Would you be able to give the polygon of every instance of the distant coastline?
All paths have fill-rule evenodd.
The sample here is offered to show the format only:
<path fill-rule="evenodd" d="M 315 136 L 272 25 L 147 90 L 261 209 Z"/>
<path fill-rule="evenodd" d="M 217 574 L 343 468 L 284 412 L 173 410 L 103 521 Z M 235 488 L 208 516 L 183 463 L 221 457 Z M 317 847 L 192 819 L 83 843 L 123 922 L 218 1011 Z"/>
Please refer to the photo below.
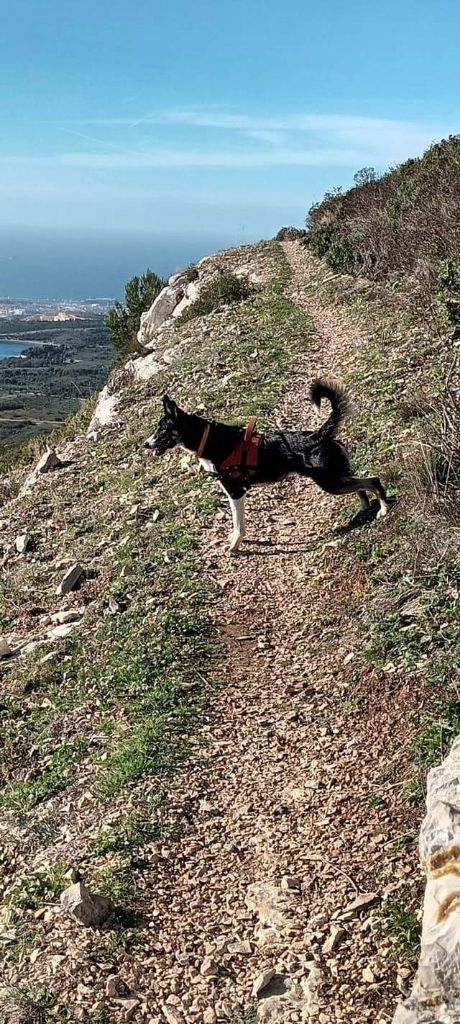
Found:
<path fill-rule="evenodd" d="M 114 358 L 114 353 L 103 315 L 84 315 L 61 319 L 54 316 L 43 318 L 39 312 L 37 320 L 27 314 L 0 317 L 0 448 L 12 441 L 21 441 L 38 434 L 46 434 L 54 426 L 64 421 L 69 414 L 78 410 L 84 400 L 104 385 Z"/>

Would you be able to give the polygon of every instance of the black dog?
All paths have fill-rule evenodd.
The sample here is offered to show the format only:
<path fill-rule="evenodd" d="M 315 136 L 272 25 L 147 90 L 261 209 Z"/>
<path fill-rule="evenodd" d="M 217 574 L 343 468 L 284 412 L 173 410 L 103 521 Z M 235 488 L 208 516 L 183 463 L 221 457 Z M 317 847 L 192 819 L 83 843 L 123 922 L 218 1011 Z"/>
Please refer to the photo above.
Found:
<path fill-rule="evenodd" d="M 230 550 L 237 551 L 245 534 L 245 521 L 244 512 L 245 494 L 252 485 L 276 482 L 292 473 L 312 478 L 319 487 L 331 494 L 358 493 L 363 508 L 369 508 L 368 491 L 377 496 L 380 506 L 377 518 L 385 516 L 388 511 L 387 496 L 378 477 L 357 477 L 353 475 L 345 448 L 335 437 L 341 422 L 351 412 L 351 406 L 343 388 L 325 380 L 316 380 L 311 385 L 310 400 L 319 411 L 323 397 L 331 403 L 332 411 L 328 419 L 315 431 L 268 432 L 260 435 L 256 467 L 240 466 L 231 470 L 219 468 L 240 445 L 246 432 L 244 428 L 213 422 L 182 410 L 166 395 L 163 399 L 164 413 L 159 422 L 156 432 L 144 443 L 157 457 L 179 444 L 196 453 L 203 468 L 214 475 L 227 495 L 231 506 L 233 525 Z"/>

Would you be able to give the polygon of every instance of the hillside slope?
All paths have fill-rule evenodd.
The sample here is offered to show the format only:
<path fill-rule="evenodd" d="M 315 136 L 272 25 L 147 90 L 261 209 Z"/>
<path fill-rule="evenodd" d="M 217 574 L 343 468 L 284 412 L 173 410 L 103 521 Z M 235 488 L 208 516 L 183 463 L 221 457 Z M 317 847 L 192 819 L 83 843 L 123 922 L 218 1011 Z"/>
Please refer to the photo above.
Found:
<path fill-rule="evenodd" d="M 334 271 L 369 276 L 373 281 L 391 282 L 394 288 L 404 294 L 407 303 L 416 308 L 422 307 L 432 320 L 457 325 L 460 321 L 460 135 L 455 135 L 431 146 L 420 158 L 410 159 L 379 176 L 370 168 L 365 168 L 355 176 L 356 186 L 344 193 L 339 189 L 327 193 L 321 202 L 312 207 L 307 218 L 308 242 L 317 255 L 323 257 Z"/>
<path fill-rule="evenodd" d="M 399 995 L 408 993 L 418 941 L 415 843 L 424 771 L 459 725 L 452 710 L 458 598 L 456 566 L 424 549 L 412 496 L 403 497 L 384 523 L 358 515 L 354 498 L 333 499 L 294 479 L 249 497 L 248 540 L 239 558 L 227 558 L 228 509 L 212 482 L 197 473 L 194 459 L 176 452 L 155 463 L 141 445 L 157 419 L 163 392 L 216 418 L 241 421 L 253 413 L 261 426 L 312 424 L 307 388 L 312 375 L 334 373 L 348 382 L 359 409 L 345 433 L 358 443 L 359 468 L 382 473 L 400 494 L 407 482 L 401 455 L 418 442 L 420 422 L 399 417 L 402 392 L 413 387 L 413 376 L 391 385 L 407 337 L 402 331 L 389 356 L 384 319 L 368 324 L 372 302 L 357 310 L 298 245 L 267 243 L 217 256 L 207 269 L 240 270 L 258 281 L 257 293 L 212 314 L 166 325 L 151 354 L 115 374 L 109 387 L 116 397 L 115 423 L 98 431 L 96 444 L 77 433 L 58 447 L 63 465 L 17 497 L 26 472 L 16 469 L 4 483 L 1 626 L 13 654 L 2 661 L 1 861 L 3 963 L 0 976 L 4 1022 L 141 1020 L 159 1024 L 271 1021 L 390 1021 Z M 77 878 L 111 902 L 111 913 L 99 927 L 85 928 L 61 910 L 59 896 Z M 55 591 L 67 567 L 77 560 L 83 567 L 79 588 L 62 599 Z M 26 531 L 28 543 L 21 555 L 14 541 Z"/>

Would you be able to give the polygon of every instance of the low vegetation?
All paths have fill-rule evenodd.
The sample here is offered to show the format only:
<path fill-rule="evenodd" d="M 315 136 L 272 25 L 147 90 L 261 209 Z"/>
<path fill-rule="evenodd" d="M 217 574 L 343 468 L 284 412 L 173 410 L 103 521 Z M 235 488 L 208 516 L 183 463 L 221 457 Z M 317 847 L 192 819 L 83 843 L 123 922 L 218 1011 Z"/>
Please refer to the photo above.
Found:
<path fill-rule="evenodd" d="M 410 159 L 379 177 L 372 168 L 364 168 L 355 178 L 355 186 L 344 194 L 340 188 L 327 193 L 323 200 L 310 209 L 307 220 L 307 243 L 315 254 L 323 258 L 335 272 L 366 276 L 378 281 L 397 281 L 413 306 L 431 307 L 436 304 L 439 315 L 455 326 L 459 321 L 460 309 L 459 272 L 460 233 L 460 136 L 456 135 L 435 144 L 420 158 Z"/>
<path fill-rule="evenodd" d="M 235 274 L 227 272 L 219 274 L 207 285 L 201 289 L 199 298 L 190 305 L 181 315 L 181 322 L 186 322 L 195 318 L 218 311 L 230 304 L 240 302 L 250 297 L 254 290 L 246 279 Z"/>
<path fill-rule="evenodd" d="M 285 226 L 278 231 L 275 237 L 275 241 L 291 241 L 305 238 L 307 233 L 305 229 L 293 226 Z"/>
<path fill-rule="evenodd" d="M 312 297 L 319 294 L 328 305 L 344 308 L 358 331 L 364 331 L 367 341 L 354 352 L 352 367 L 343 373 L 351 393 L 358 401 L 358 410 L 352 424 L 352 437 L 362 466 L 377 466 L 398 504 L 378 537 L 359 530 L 345 534 L 345 546 L 357 560 L 366 564 L 368 596 L 366 618 L 362 625 L 364 659 L 387 680 L 393 679 L 396 690 L 410 681 L 412 691 L 418 693 L 418 712 L 398 766 L 392 762 L 392 772 L 402 770 L 402 764 L 413 763 L 401 793 L 419 812 L 426 789 L 427 768 L 441 761 L 460 730 L 460 710 L 457 667 L 460 654 L 460 577 L 458 567 L 459 471 L 458 438 L 458 365 L 450 334 L 440 334 L 437 327 L 381 286 L 357 289 L 351 276 L 332 277 L 320 263 L 310 282 Z"/>
<path fill-rule="evenodd" d="M 106 318 L 106 324 L 110 331 L 112 343 L 117 353 L 122 357 L 132 352 L 139 351 L 137 343 L 137 334 L 139 330 L 142 313 L 148 310 L 167 282 L 148 268 L 140 277 L 134 276 L 128 281 L 125 287 L 125 300 L 124 305 L 117 301 L 109 311 Z"/>

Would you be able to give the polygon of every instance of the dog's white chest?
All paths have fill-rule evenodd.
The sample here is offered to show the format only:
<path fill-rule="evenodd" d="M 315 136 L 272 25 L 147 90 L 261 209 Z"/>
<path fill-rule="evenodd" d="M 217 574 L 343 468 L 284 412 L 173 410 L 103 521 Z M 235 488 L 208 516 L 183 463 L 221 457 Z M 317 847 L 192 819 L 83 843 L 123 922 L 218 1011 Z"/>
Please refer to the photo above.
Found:
<path fill-rule="evenodd" d="M 206 472 L 216 474 L 216 467 L 210 460 L 204 459 L 200 457 L 198 461 L 202 469 Z"/>

